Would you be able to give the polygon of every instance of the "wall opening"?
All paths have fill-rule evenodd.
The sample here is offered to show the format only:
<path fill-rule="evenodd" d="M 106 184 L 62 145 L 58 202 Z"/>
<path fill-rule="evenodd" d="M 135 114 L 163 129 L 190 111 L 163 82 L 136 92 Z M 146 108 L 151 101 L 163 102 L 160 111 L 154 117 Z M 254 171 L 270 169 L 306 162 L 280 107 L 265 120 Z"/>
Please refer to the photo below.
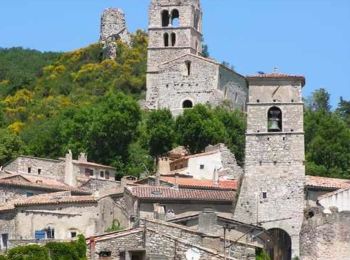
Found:
<path fill-rule="evenodd" d="M 164 39 L 164 46 L 167 47 L 169 46 L 169 34 L 168 33 L 164 33 L 163 37 Z"/>
<path fill-rule="evenodd" d="M 175 33 L 171 33 L 171 45 L 174 46 L 176 45 L 176 34 Z"/>
<path fill-rule="evenodd" d="M 187 75 L 188 76 L 192 75 L 191 74 L 191 61 L 187 61 L 185 62 Z"/>
<path fill-rule="evenodd" d="M 174 27 L 179 27 L 180 23 L 179 18 L 179 11 L 177 9 L 173 9 L 175 10 L 172 10 L 171 17 L 171 25 Z"/>
<path fill-rule="evenodd" d="M 275 228 L 276 229 L 272 229 L 268 230 L 268 233 L 271 239 L 268 245 L 268 252 L 270 256 L 271 260 L 291 260 L 291 254 L 292 250 L 291 249 L 292 247 L 291 238 L 288 233 L 281 229 Z"/>
<path fill-rule="evenodd" d="M 268 112 L 268 132 L 282 132 L 282 112 L 280 108 L 276 107 L 271 107 Z"/>
<path fill-rule="evenodd" d="M 189 108 L 193 108 L 193 102 L 190 100 L 187 100 L 183 101 L 182 107 L 185 109 Z"/>
<path fill-rule="evenodd" d="M 165 27 L 169 26 L 169 22 L 170 18 L 169 11 L 167 10 L 163 10 L 161 14 L 162 18 L 162 26 Z"/>
<path fill-rule="evenodd" d="M 199 16 L 199 11 L 197 11 L 194 16 L 194 26 L 197 31 L 199 28 L 199 18 L 200 14 Z"/>

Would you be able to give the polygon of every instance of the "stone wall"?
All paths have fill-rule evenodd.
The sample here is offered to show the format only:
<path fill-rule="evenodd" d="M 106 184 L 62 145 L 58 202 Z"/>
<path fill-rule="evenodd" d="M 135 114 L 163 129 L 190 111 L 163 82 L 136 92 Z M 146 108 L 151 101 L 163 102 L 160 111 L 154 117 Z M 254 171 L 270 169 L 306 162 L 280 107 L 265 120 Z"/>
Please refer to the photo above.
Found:
<path fill-rule="evenodd" d="M 113 8 L 109 8 L 104 11 L 101 18 L 101 24 L 100 41 L 104 46 L 104 57 L 111 59 L 116 58 L 116 40 L 120 40 L 128 44 L 130 43 L 130 36 L 127 29 L 125 18 L 125 16 L 122 10 Z"/>
<path fill-rule="evenodd" d="M 4 166 L 4 170 L 7 171 L 16 173 L 21 174 L 27 174 L 31 175 L 44 177 L 58 180 L 63 182 L 65 173 L 65 165 L 64 161 L 30 157 L 25 156 L 21 156 L 16 159 L 8 164 Z"/>
<path fill-rule="evenodd" d="M 350 259 L 350 212 L 343 212 L 339 213 L 334 207 L 331 214 L 326 214 L 322 213 L 322 209 L 308 209 L 308 213 L 312 212 L 308 219 L 304 220 L 301 236 L 301 260 L 341 260 Z"/>
<path fill-rule="evenodd" d="M 25 198 L 29 196 L 37 195 L 45 193 L 49 193 L 49 191 L 39 190 L 41 189 L 21 188 L 16 188 L 9 186 L 0 186 L 0 203 L 5 203 L 12 200 L 21 198 Z"/>

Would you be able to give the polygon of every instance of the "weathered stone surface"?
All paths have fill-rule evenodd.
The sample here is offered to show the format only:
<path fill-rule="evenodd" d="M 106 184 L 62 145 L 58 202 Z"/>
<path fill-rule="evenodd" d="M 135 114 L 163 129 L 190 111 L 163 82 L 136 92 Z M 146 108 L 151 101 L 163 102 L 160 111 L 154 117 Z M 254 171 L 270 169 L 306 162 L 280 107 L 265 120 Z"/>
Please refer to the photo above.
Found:
<path fill-rule="evenodd" d="M 104 46 L 104 57 L 107 58 L 112 59 L 116 58 L 116 49 L 117 51 L 116 40 L 120 40 L 128 44 L 130 43 L 130 36 L 128 32 L 125 17 L 125 15 L 121 9 L 109 8 L 104 11 L 101 18 L 101 24 L 100 41 Z"/>
<path fill-rule="evenodd" d="M 322 213 L 322 209 L 316 208 L 308 210 L 308 213 L 312 212 L 310 217 L 304 221 L 301 234 L 301 252 L 302 260 L 341 260 L 350 259 L 350 212 L 338 212 L 335 208 L 331 214 L 326 214 Z"/>

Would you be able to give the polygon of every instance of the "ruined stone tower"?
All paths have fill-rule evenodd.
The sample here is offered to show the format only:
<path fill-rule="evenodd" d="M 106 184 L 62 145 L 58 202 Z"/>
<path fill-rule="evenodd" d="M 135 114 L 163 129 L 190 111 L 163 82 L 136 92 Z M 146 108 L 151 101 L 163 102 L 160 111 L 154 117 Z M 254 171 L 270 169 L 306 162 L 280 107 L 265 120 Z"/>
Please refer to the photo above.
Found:
<path fill-rule="evenodd" d="M 245 105 L 247 94 L 247 86 L 245 78 L 230 69 L 225 67 L 213 60 L 202 57 L 202 12 L 199 0 L 152 0 L 149 11 L 149 40 L 148 53 L 147 84 L 146 107 L 150 109 L 169 108 L 174 115 L 178 115 L 185 109 L 190 108 L 199 103 L 203 104 L 220 105 L 225 99 L 229 101 L 233 108 L 245 109 Z"/>
<path fill-rule="evenodd" d="M 109 8 L 103 12 L 101 19 L 100 41 L 104 46 L 104 57 L 107 58 L 114 59 L 116 56 L 116 41 L 119 39 L 126 43 L 130 43 L 130 36 L 128 32 L 125 19 L 125 15 L 121 9 Z"/>
<path fill-rule="evenodd" d="M 304 77 L 274 73 L 248 77 L 249 85 L 249 99 L 247 107 L 248 119 L 247 118 L 245 173 L 242 184 L 239 197 L 234 214 L 235 219 L 247 223 L 260 224 L 266 229 L 274 243 L 269 250 L 273 260 L 279 259 L 288 260 L 293 256 L 299 256 L 299 236 L 303 219 L 304 199 L 304 180 L 305 176 L 304 157 L 303 104 L 301 90 L 305 83 Z"/>

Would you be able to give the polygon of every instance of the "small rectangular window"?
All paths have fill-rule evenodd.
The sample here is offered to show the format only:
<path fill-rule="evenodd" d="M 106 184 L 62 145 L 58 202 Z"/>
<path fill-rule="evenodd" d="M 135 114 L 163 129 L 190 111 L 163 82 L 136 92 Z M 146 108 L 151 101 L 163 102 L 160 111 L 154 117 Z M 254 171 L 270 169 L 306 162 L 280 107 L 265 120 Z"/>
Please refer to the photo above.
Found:
<path fill-rule="evenodd" d="M 110 174 L 109 171 L 106 171 L 105 174 L 105 179 L 109 179 L 110 178 Z"/>
<path fill-rule="evenodd" d="M 105 174 L 104 171 L 100 171 L 100 177 L 103 178 L 104 178 Z"/>
<path fill-rule="evenodd" d="M 90 177 L 88 176 L 93 176 L 94 175 L 94 171 L 92 169 L 86 168 L 85 169 L 85 176 Z"/>
<path fill-rule="evenodd" d="M 49 239 L 54 239 L 55 237 L 55 232 L 54 228 L 49 227 L 46 231 L 46 238 Z"/>
<path fill-rule="evenodd" d="M 30 197 L 35 195 L 34 194 L 33 192 L 26 192 L 26 197 Z"/>
<path fill-rule="evenodd" d="M 200 167 L 201 170 L 205 169 L 204 168 L 204 164 L 201 164 Z"/>
<path fill-rule="evenodd" d="M 262 195 L 263 199 L 267 199 L 267 192 L 263 192 Z"/>
<path fill-rule="evenodd" d="M 77 237 L 77 232 L 71 232 L 71 238 L 73 238 Z"/>
<path fill-rule="evenodd" d="M 42 174 L 41 173 L 41 169 L 38 169 L 38 175 Z"/>
<path fill-rule="evenodd" d="M 28 173 L 31 173 L 31 167 L 28 167 L 28 171 L 27 169 Z"/>

